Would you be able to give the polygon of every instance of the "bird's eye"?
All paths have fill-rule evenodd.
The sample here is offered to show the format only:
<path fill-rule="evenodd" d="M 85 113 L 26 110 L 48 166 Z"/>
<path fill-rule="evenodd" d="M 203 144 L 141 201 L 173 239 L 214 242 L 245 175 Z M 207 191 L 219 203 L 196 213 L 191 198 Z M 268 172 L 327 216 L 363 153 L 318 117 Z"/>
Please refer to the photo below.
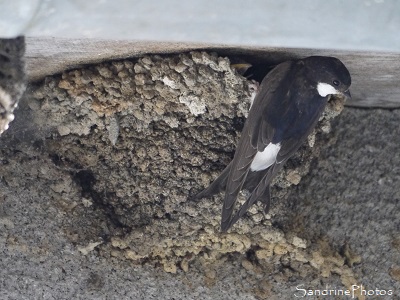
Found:
<path fill-rule="evenodd" d="M 336 86 L 339 86 L 340 85 L 340 81 L 336 80 L 333 80 L 333 84 Z"/>

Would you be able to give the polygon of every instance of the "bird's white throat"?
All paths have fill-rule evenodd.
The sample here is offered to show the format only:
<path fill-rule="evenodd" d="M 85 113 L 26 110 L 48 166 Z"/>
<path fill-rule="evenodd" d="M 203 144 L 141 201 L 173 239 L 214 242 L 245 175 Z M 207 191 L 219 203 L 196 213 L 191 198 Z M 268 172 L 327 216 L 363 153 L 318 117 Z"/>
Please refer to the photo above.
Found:
<path fill-rule="evenodd" d="M 276 158 L 279 151 L 281 147 L 280 143 L 276 144 L 274 144 L 270 143 L 262 152 L 259 151 L 254 158 L 250 168 L 252 172 L 253 171 L 259 171 L 264 170 L 269 167 L 276 162 Z"/>
<path fill-rule="evenodd" d="M 320 81 L 317 86 L 317 90 L 320 96 L 322 97 L 326 97 L 328 95 L 337 94 L 341 93 L 339 91 L 335 89 L 332 85 L 325 83 L 321 83 Z"/>

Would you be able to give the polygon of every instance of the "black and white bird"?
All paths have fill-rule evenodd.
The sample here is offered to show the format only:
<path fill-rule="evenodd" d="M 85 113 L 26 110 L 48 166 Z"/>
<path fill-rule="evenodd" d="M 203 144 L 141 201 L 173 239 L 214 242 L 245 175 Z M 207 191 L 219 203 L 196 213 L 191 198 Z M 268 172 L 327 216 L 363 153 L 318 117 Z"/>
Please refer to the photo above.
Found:
<path fill-rule="evenodd" d="M 246 121 L 233 159 L 218 178 L 207 188 L 195 196 L 195 199 L 208 197 L 225 190 L 225 196 L 222 210 L 221 229 L 224 233 L 245 214 L 249 207 L 258 201 L 263 203 L 265 212 L 269 211 L 270 199 L 270 183 L 285 163 L 298 149 L 302 145 L 317 123 L 331 95 L 339 95 L 350 98 L 349 88 L 351 84 L 351 76 L 344 64 L 339 59 L 332 57 L 312 56 L 303 59 L 284 62 L 276 66 L 263 80 L 251 107 Z M 235 204 L 239 193 L 244 188 L 251 192 L 250 196 L 233 216 Z"/>

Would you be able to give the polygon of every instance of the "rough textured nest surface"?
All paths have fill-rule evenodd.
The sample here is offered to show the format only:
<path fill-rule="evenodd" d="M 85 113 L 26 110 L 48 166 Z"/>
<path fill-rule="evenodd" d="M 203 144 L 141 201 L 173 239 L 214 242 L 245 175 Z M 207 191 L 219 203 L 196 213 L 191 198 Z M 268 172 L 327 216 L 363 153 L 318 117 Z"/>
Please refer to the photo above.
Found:
<path fill-rule="evenodd" d="M 232 158 L 256 85 L 240 75 L 231 67 L 229 59 L 202 52 L 193 52 L 172 56 L 147 56 L 135 61 L 128 60 L 105 63 L 71 71 L 47 78 L 30 91 L 33 96 L 28 100 L 32 145 L 23 151 L 42 158 L 28 160 L 35 183 L 48 186 L 47 195 L 71 217 L 63 230 L 84 254 L 97 248 L 103 256 L 112 256 L 131 260 L 138 263 L 147 262 L 161 264 L 166 271 L 175 273 L 178 267 L 186 271 L 190 265 L 200 261 L 211 271 L 207 275 L 211 281 L 215 279 L 212 269 L 233 255 L 247 253 L 242 266 L 253 274 L 285 268 L 276 279 L 288 278 L 295 273 L 304 276 L 329 276 L 333 271 L 343 277 L 342 282 L 353 276 L 350 269 L 345 265 L 345 257 L 334 252 L 325 241 L 311 247 L 306 240 L 272 225 L 274 217 L 284 213 L 285 199 L 292 185 L 297 185 L 310 168 L 321 148 L 329 146 L 330 121 L 343 110 L 343 99 L 331 99 L 316 129 L 310 136 L 307 142 L 290 161 L 274 182 L 272 211 L 267 215 L 263 215 L 261 206 L 255 205 L 242 220 L 237 223 L 228 234 L 220 234 L 219 229 L 222 195 L 194 202 L 187 199 L 214 180 Z M 12 185 L 14 173 L 10 166 L 8 179 Z M 2 173 L 8 174 L 6 165 Z M 243 192 L 240 201 L 246 199 Z"/>

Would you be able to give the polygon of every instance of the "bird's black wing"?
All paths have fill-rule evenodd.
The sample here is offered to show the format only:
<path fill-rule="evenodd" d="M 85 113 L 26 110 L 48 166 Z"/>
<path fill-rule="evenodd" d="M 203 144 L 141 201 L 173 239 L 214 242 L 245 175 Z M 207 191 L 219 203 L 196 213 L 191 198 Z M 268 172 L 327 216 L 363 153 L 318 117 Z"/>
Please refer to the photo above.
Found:
<path fill-rule="evenodd" d="M 270 184 L 272 180 L 276 175 L 278 171 L 282 168 L 283 164 L 273 164 L 268 170 L 257 186 L 254 190 L 251 195 L 235 214 L 227 225 L 226 230 L 227 230 L 237 222 L 247 211 L 254 203 L 260 200 L 264 203 L 264 212 L 268 212 L 270 204 Z"/>
<path fill-rule="evenodd" d="M 230 165 L 229 173 L 226 184 L 226 191 L 222 210 L 221 227 L 221 231 L 226 231 L 230 227 L 232 215 L 239 191 L 241 190 L 246 178 L 253 160 L 258 151 L 263 151 L 271 141 L 274 134 L 275 130 L 263 116 L 264 112 L 268 110 L 270 106 L 273 106 L 277 100 L 277 91 L 282 81 L 288 73 L 293 63 L 289 61 L 281 64 L 270 72 L 264 79 L 260 86 L 259 91 L 250 110 L 249 115 L 244 127 L 233 159 Z"/>
<path fill-rule="evenodd" d="M 224 190 L 225 190 L 232 163 L 231 161 L 228 165 L 219 176 L 219 177 L 212 182 L 208 187 L 193 197 L 193 200 L 201 199 L 206 197 L 210 197 Z"/>
<path fill-rule="evenodd" d="M 295 120 L 293 126 L 303 126 L 305 129 L 300 136 L 288 139 L 281 142 L 281 148 L 277 155 L 276 162 L 271 166 L 255 188 L 253 190 L 251 195 L 241 207 L 231 220 L 227 226 L 227 230 L 242 217 L 253 204 L 260 200 L 264 203 L 264 211 L 267 212 L 269 208 L 270 196 L 270 184 L 272 180 L 285 163 L 299 148 L 304 142 L 317 123 L 325 107 L 328 97 L 325 100 L 318 96 L 309 96 L 310 101 L 319 101 L 319 105 L 316 105 L 314 110 L 310 116 L 306 121 L 302 120 Z M 301 122 L 301 124 L 296 124 L 297 122 Z"/>

